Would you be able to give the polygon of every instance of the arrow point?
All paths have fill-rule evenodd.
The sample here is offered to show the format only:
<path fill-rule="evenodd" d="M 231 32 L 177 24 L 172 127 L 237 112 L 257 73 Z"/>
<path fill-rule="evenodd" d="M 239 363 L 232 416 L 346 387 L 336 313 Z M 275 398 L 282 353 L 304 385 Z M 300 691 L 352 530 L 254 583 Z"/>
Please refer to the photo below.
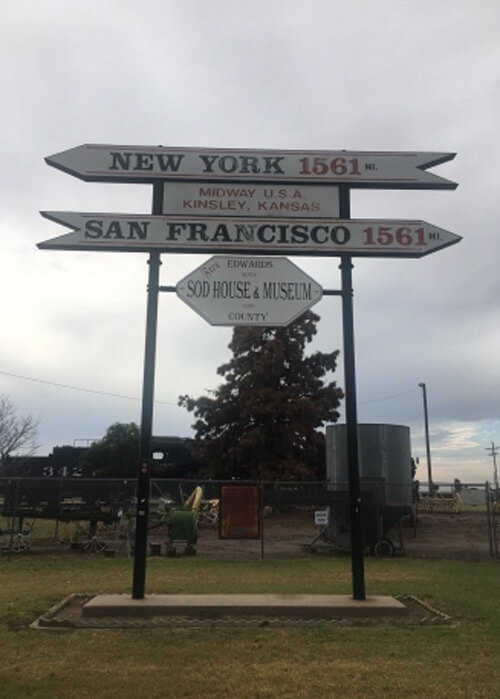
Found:
<path fill-rule="evenodd" d="M 67 225 L 69 224 L 62 222 L 60 214 L 57 213 L 59 212 L 47 211 L 39 211 L 40 215 L 45 218 L 49 220 L 57 223 L 61 223 L 63 225 Z"/>

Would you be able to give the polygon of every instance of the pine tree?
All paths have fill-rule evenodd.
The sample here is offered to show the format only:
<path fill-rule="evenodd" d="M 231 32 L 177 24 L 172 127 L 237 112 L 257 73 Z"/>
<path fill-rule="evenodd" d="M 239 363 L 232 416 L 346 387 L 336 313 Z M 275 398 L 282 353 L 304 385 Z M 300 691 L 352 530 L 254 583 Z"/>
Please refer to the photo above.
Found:
<path fill-rule="evenodd" d="M 235 327 L 229 347 L 234 356 L 216 370 L 226 380 L 209 396 L 203 396 L 195 400 L 187 395 L 179 397 L 179 404 L 192 411 L 197 419 L 193 426 L 195 433 L 193 452 L 206 466 L 206 475 L 217 478 L 237 478 L 263 480 L 311 480 L 324 477 L 324 435 L 319 428 L 327 422 L 335 422 L 339 416 L 337 409 L 343 394 L 333 381 L 325 383 L 326 374 L 335 371 L 339 352 L 323 353 L 319 351 L 305 357 L 306 346 L 314 337 L 319 316 L 309 311 L 285 328 Z"/>
<path fill-rule="evenodd" d="M 85 477 L 112 478 L 124 477 L 133 478 L 137 476 L 139 460 L 139 447 L 140 431 L 138 425 L 134 423 L 115 423 L 108 428 L 104 437 L 91 445 L 80 457 L 80 464 Z"/>

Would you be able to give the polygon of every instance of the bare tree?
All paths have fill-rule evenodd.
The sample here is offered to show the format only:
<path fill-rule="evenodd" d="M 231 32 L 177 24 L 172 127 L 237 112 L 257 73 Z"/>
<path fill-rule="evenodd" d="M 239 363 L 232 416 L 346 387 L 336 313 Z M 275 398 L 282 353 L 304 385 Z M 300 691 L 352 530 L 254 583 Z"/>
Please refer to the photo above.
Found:
<path fill-rule="evenodd" d="M 14 452 L 22 452 L 23 457 L 31 454 L 38 448 L 37 439 L 37 432 L 39 421 L 34 419 L 31 415 L 23 416 L 19 416 L 16 407 L 13 405 L 8 396 L 0 393 L 0 465 L 3 464 L 5 459 Z"/>

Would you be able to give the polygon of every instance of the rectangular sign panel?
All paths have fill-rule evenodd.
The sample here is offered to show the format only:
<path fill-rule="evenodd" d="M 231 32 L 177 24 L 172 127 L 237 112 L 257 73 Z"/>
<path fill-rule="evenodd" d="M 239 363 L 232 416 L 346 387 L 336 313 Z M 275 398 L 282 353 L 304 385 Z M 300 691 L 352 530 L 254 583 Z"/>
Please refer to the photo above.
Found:
<path fill-rule="evenodd" d="M 344 183 L 354 187 L 426 189 L 455 189 L 457 184 L 427 171 L 431 167 L 447 162 L 455 157 L 455 153 L 429 152 L 402 152 L 332 151 L 194 148 L 105 145 L 101 144 L 85 144 L 47 157 L 45 162 L 56 168 L 87 181 L 132 182 L 151 182 L 158 180 L 277 182 Z"/>
<path fill-rule="evenodd" d="M 226 253 L 337 256 L 345 252 L 357 256 L 420 257 L 458 242 L 460 236 L 423 221 L 391 220 L 273 219 L 221 218 L 159 216 L 131 214 L 60 212 L 40 212 L 47 218 L 74 230 L 70 233 L 39 243 L 38 247 L 42 249 L 75 250 L 100 250 L 134 252 L 155 250 L 167 252 L 190 253 Z"/>
<path fill-rule="evenodd" d="M 318 510 L 314 512 L 314 524 L 318 526 L 327 526 L 329 523 L 329 508 L 325 510 Z"/>
<path fill-rule="evenodd" d="M 262 217 L 301 218 L 308 217 L 339 218 L 339 188 L 334 186 L 304 185 L 255 184 L 239 183 L 232 184 L 218 181 L 206 183 L 178 182 L 168 182 L 164 188 L 164 198 L 163 213 L 170 215 L 189 215 L 218 216 L 235 215 L 245 217 Z"/>
<path fill-rule="evenodd" d="M 223 485 L 220 492 L 219 509 L 219 539 L 260 539 L 260 498 L 259 485 Z"/>

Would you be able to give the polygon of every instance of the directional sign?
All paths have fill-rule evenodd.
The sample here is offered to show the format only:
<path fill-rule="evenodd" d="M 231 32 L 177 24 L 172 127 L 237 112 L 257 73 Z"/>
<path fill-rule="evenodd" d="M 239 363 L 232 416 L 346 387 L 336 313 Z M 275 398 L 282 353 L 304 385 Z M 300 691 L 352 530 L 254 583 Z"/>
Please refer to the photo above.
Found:
<path fill-rule="evenodd" d="M 185 182 L 169 182 L 165 185 L 163 213 L 171 215 L 193 215 L 216 216 L 227 215 L 292 218 L 317 217 L 324 218 L 328 217 L 335 218 L 339 217 L 339 188 L 331 185 L 321 185 L 299 184 L 291 185 L 248 183 L 241 182 L 231 183 L 218 181 L 205 183 Z"/>
<path fill-rule="evenodd" d="M 315 151 L 289 150 L 191 148 L 105 145 L 101 144 L 85 144 L 47 157 L 46 162 L 50 165 L 86 181 L 135 182 L 150 182 L 161 179 L 169 180 L 220 181 L 345 183 L 355 187 L 415 189 L 455 189 L 457 184 L 427 171 L 426 169 L 454 159 L 455 153 L 417 152 Z"/>
<path fill-rule="evenodd" d="M 421 257 L 458 242 L 461 237 L 424 221 L 404 220 L 370 220 L 221 218 L 159 216 L 131 214 L 59 212 L 40 212 L 47 218 L 70 228 L 73 232 L 39 243 L 38 247 L 42 249 L 75 250 L 103 250 L 133 252 L 157 250 L 161 252 L 194 253 L 270 254 L 335 256 L 346 253 L 356 256 Z"/>
<path fill-rule="evenodd" d="M 227 326 L 249 325 L 254 326 L 282 326 L 287 325 L 320 300 L 322 296 L 322 289 L 315 281 L 287 258 L 245 257 L 215 256 L 188 275 L 177 284 L 176 291 L 177 295 L 212 325 Z"/>

